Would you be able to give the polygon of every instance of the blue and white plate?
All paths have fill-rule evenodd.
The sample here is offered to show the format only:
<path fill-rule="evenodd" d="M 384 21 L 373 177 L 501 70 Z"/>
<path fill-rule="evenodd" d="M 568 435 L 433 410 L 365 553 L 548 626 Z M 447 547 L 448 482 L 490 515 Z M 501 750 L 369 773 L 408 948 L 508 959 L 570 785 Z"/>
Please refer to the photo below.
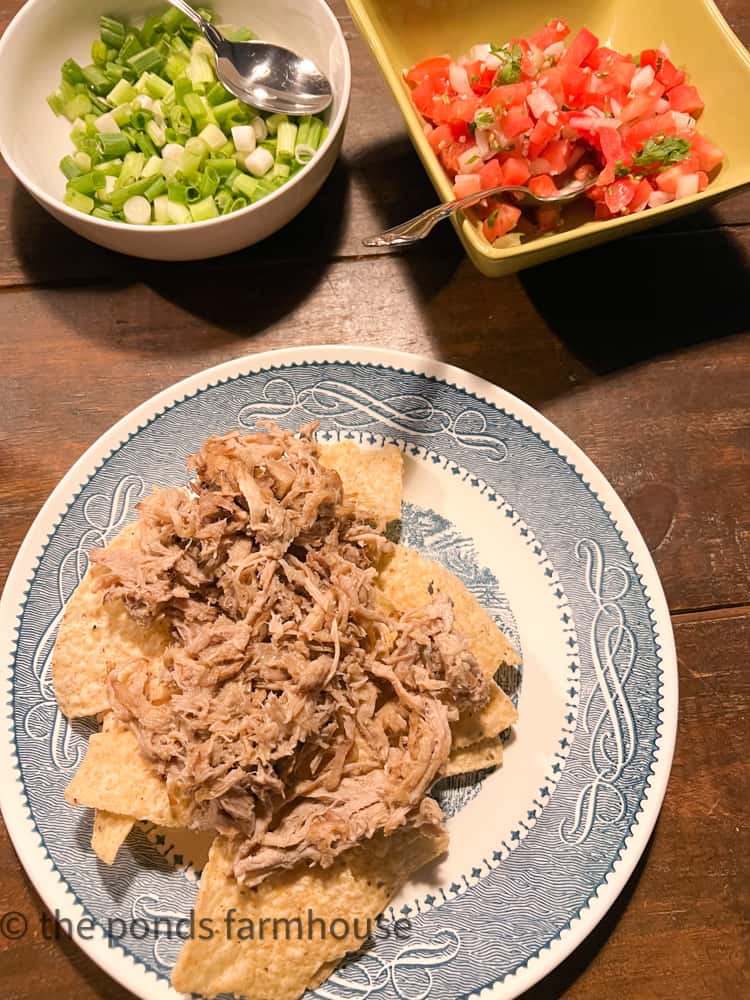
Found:
<path fill-rule="evenodd" d="M 178 838 L 143 824 L 136 828 L 111 869 L 97 861 L 89 846 L 92 816 L 63 804 L 63 792 L 84 752 L 91 725 L 66 723 L 56 708 L 50 677 L 50 654 L 65 603 L 87 569 L 87 550 L 112 538 L 133 515 L 133 505 L 156 484 L 185 482 L 184 460 L 208 436 L 269 417 L 290 428 L 317 419 L 322 440 L 350 439 L 368 446 L 396 442 L 406 458 L 403 539 L 455 571 L 518 645 L 524 667 L 501 680 L 517 701 L 520 715 L 498 772 L 448 782 L 435 793 L 450 816 L 451 847 L 447 857 L 407 885 L 387 914 L 408 919 L 408 933 L 380 935 L 374 950 L 345 964 L 314 995 L 327 1000 L 446 1000 L 461 996 L 515 997 L 555 967 L 595 926 L 624 886 L 653 829 L 668 780 L 677 720 L 677 666 L 667 605 L 649 553 L 627 511 L 605 479 L 579 449 L 536 411 L 491 384 L 435 361 L 394 352 L 335 346 L 277 351 L 235 361 L 189 378 L 144 404 L 106 433 L 72 468 L 43 507 L 17 557 L 0 606 L 0 660 L 6 711 L 0 735 L 0 803 L 18 855 L 48 907 L 75 923 L 89 915 L 96 928 L 76 935 L 81 947 L 104 969 L 142 998 L 175 997 L 167 979 L 181 942 L 152 934 L 155 918 L 187 916 L 195 898 L 200 857 Z M 114 920 L 140 919 L 137 932 L 118 942 Z"/>

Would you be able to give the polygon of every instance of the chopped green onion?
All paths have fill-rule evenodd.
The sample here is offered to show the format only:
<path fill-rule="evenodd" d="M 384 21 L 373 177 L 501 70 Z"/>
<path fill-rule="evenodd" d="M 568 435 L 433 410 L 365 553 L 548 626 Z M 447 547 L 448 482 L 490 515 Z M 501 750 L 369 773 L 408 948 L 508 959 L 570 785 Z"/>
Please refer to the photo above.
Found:
<path fill-rule="evenodd" d="M 175 8 L 170 8 L 162 15 L 161 20 L 165 31 L 169 34 L 174 34 L 182 23 L 186 20 L 184 15 L 180 11 Z"/>
<path fill-rule="evenodd" d="M 153 202 L 155 198 L 164 194 L 167 192 L 167 180 L 161 175 L 153 179 L 152 184 L 146 188 L 144 193 L 149 202 Z"/>
<path fill-rule="evenodd" d="M 108 60 L 110 51 L 107 44 L 100 39 L 95 39 L 91 48 L 91 57 L 93 63 L 102 67 L 105 67 Z"/>
<path fill-rule="evenodd" d="M 144 178 L 114 190 L 110 196 L 113 208 L 120 211 L 126 201 L 133 197 L 144 195 L 146 190 L 150 187 L 153 182 L 153 178 Z"/>
<path fill-rule="evenodd" d="M 168 213 L 169 221 L 175 224 L 186 224 L 193 221 L 191 213 L 185 204 L 175 202 L 170 199 L 168 202 Z"/>
<path fill-rule="evenodd" d="M 194 222 L 205 221 L 217 217 L 219 212 L 213 198 L 210 196 L 190 205 L 189 209 Z"/>
<path fill-rule="evenodd" d="M 276 135 L 279 125 L 289 120 L 287 114 L 271 114 L 265 121 L 267 130 L 269 135 L 274 136 Z"/>
<path fill-rule="evenodd" d="M 171 126 L 178 135 L 189 136 L 192 130 L 192 118 L 185 108 L 179 105 L 174 105 L 169 112 L 168 118 Z"/>
<path fill-rule="evenodd" d="M 214 106 L 230 101 L 232 99 L 232 95 L 219 81 L 211 87 L 206 96 L 209 105 Z"/>
<path fill-rule="evenodd" d="M 69 154 L 60 161 L 60 169 L 68 180 L 75 178 L 81 175 L 85 172 Z"/>
<path fill-rule="evenodd" d="M 91 214 L 95 207 L 95 203 L 93 199 L 85 195 L 73 190 L 67 190 L 64 199 L 64 203 L 69 207 L 86 214 Z"/>
<path fill-rule="evenodd" d="M 85 84 L 87 80 L 81 68 L 77 62 L 71 58 L 65 61 L 62 67 L 61 73 L 63 80 L 71 84 Z"/>
<path fill-rule="evenodd" d="M 243 174 L 239 174 L 234 180 L 231 185 L 232 191 L 236 194 L 242 195 L 251 200 L 254 195 L 258 185 L 258 181 Z"/>
<path fill-rule="evenodd" d="M 290 162 L 294 155 L 298 131 L 298 127 L 294 124 L 290 122 L 284 122 L 279 125 L 277 135 L 277 149 L 276 154 L 277 160 L 283 163 Z"/>
<path fill-rule="evenodd" d="M 111 91 L 107 94 L 107 101 L 113 107 L 134 101 L 137 95 L 136 89 L 125 79 L 120 79 Z"/>
<path fill-rule="evenodd" d="M 100 34 L 101 40 L 109 46 L 119 50 L 124 42 L 126 31 L 125 25 L 117 19 L 104 15 L 100 16 Z"/>
<path fill-rule="evenodd" d="M 139 74 L 159 70 L 163 64 L 163 60 L 157 49 L 152 46 L 134 54 L 127 59 L 128 63 L 135 73 Z"/>
<path fill-rule="evenodd" d="M 129 139 L 123 133 L 103 133 L 98 136 L 97 147 L 100 154 L 104 159 L 111 159 L 123 157 L 130 152 L 131 148 Z"/>
<path fill-rule="evenodd" d="M 241 196 L 234 198 L 229 211 L 233 212 L 238 211 L 247 207 L 248 203 L 247 199 Z"/>
<path fill-rule="evenodd" d="M 177 181 L 168 182 L 167 190 L 169 199 L 173 202 L 183 204 L 187 204 L 187 186 Z"/>
<path fill-rule="evenodd" d="M 141 51 L 143 48 L 136 34 L 132 31 L 127 31 L 124 41 L 120 49 L 118 58 L 121 63 L 128 62 L 132 56 Z"/>

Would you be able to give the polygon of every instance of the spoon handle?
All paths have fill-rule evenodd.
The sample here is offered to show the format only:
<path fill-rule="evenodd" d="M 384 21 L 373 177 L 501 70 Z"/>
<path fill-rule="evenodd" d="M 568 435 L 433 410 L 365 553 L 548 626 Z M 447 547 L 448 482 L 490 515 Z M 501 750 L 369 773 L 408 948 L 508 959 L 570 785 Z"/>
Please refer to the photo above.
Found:
<path fill-rule="evenodd" d="M 216 49 L 224 41 L 223 36 L 201 15 L 184 0 L 167 0 L 170 4 L 179 10 L 193 22 L 201 31 L 210 43 Z"/>
<path fill-rule="evenodd" d="M 526 187 L 504 185 L 492 188 L 432 207 L 413 218 L 376 236 L 363 240 L 366 246 L 403 246 L 412 244 L 426 237 L 432 230 L 436 224 L 461 210 L 472 206 L 488 197 L 500 194 L 518 192 L 528 195 L 530 191 Z"/>

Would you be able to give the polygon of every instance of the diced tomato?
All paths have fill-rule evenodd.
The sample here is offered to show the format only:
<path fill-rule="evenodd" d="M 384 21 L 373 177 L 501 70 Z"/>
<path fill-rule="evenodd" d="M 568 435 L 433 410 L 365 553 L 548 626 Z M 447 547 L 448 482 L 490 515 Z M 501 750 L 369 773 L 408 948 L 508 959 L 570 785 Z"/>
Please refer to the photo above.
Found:
<path fill-rule="evenodd" d="M 419 112 L 428 120 L 432 119 L 436 101 L 435 98 L 436 92 L 433 80 L 428 77 L 418 84 L 413 90 L 411 95 L 413 103 Z"/>
<path fill-rule="evenodd" d="M 479 174 L 475 173 L 469 174 L 457 174 L 454 181 L 453 190 L 454 197 L 457 199 L 470 195 L 478 193 L 482 188 Z"/>
<path fill-rule="evenodd" d="M 465 123 L 473 120 L 476 112 L 480 106 L 480 99 L 474 95 L 469 96 L 457 97 L 451 100 L 444 100 L 438 99 L 434 101 L 431 116 L 433 122 L 437 124 L 445 122 L 454 123 Z"/>
<path fill-rule="evenodd" d="M 709 182 L 709 178 L 707 173 L 703 171 L 698 171 L 697 175 L 699 179 L 699 186 L 698 188 L 699 192 L 705 191 L 708 186 Z"/>
<path fill-rule="evenodd" d="M 517 136 L 532 130 L 534 126 L 534 121 L 528 114 L 523 106 L 515 106 L 508 109 L 502 120 L 501 127 L 504 134 L 511 139 Z"/>
<path fill-rule="evenodd" d="M 566 38 L 570 31 L 569 26 L 563 21 L 559 19 L 555 19 L 547 24 L 543 29 L 530 37 L 529 41 L 534 45 L 543 50 L 547 48 L 551 45 Z"/>
<path fill-rule="evenodd" d="M 483 224 L 483 231 L 486 238 L 492 242 L 514 229 L 521 216 L 521 209 L 505 203 L 499 203 L 485 220 Z"/>
<path fill-rule="evenodd" d="M 595 185 L 586 192 L 588 199 L 594 202 L 604 202 L 605 190 L 603 186 Z"/>
<path fill-rule="evenodd" d="M 553 175 L 557 175 L 565 172 L 568 168 L 568 161 L 570 154 L 571 144 L 568 140 L 558 139 L 551 142 L 545 147 L 541 154 L 541 158 L 547 161 L 549 165 L 549 172 Z"/>
<path fill-rule="evenodd" d="M 638 185 L 633 197 L 628 206 L 629 213 L 633 214 L 645 208 L 654 189 L 648 179 L 643 178 Z"/>
<path fill-rule="evenodd" d="M 641 52 L 640 57 L 640 64 L 641 68 L 648 66 L 652 67 L 655 74 L 658 73 L 664 60 L 664 56 L 660 49 L 646 49 Z"/>
<path fill-rule="evenodd" d="M 671 111 L 651 117 L 637 123 L 625 131 L 624 136 L 625 145 L 629 148 L 637 148 L 650 138 L 659 134 L 674 135 L 677 129 Z"/>
<path fill-rule="evenodd" d="M 561 62 L 567 67 L 573 66 L 577 67 L 582 65 L 585 61 L 598 46 L 599 42 L 598 38 L 592 33 L 584 27 L 578 33 L 572 41 L 565 54 Z"/>
<path fill-rule="evenodd" d="M 492 88 L 498 69 L 487 67 L 481 60 L 465 65 L 470 85 L 474 93 L 481 96 L 487 93 Z"/>
<path fill-rule="evenodd" d="M 585 183 L 594 178 L 598 172 L 593 164 L 585 163 L 575 169 L 574 178 L 579 181 Z"/>
<path fill-rule="evenodd" d="M 679 112 L 684 112 L 692 115 L 703 110 L 704 104 L 696 87 L 688 85 L 680 85 L 672 88 L 667 95 L 671 110 Z"/>
<path fill-rule="evenodd" d="M 562 67 L 562 77 L 565 103 L 572 107 L 583 107 L 582 99 L 587 91 L 588 84 L 590 77 L 590 71 L 586 71 L 575 65 L 570 64 Z"/>
<path fill-rule="evenodd" d="M 538 157 L 549 142 L 556 138 L 559 132 L 559 125 L 555 123 L 549 114 L 545 113 L 535 124 L 529 139 L 529 157 L 533 159 Z"/>
<path fill-rule="evenodd" d="M 430 145 L 435 152 L 439 152 L 443 148 L 454 141 L 454 133 L 452 127 L 446 123 L 435 128 L 427 137 Z"/>
<path fill-rule="evenodd" d="M 520 82 L 520 83 L 504 85 L 492 88 L 483 99 L 483 105 L 493 108 L 502 107 L 508 108 L 522 105 L 525 101 L 531 88 L 531 84 L 527 82 Z"/>
<path fill-rule="evenodd" d="M 610 212 L 614 215 L 622 213 L 630 204 L 634 197 L 638 186 L 638 182 L 631 178 L 627 177 L 616 180 L 605 189 L 605 202 Z"/>
<path fill-rule="evenodd" d="M 548 197 L 556 195 L 558 190 L 552 177 L 546 173 L 532 178 L 528 182 L 529 189 L 536 195 L 540 197 Z"/>
<path fill-rule="evenodd" d="M 594 50 L 586 61 L 585 65 L 591 68 L 595 74 L 599 74 L 598 79 L 615 85 L 629 87 L 637 68 L 629 57 L 626 57 L 607 47 L 601 47 Z"/>
<path fill-rule="evenodd" d="M 704 136 L 697 133 L 691 137 L 691 144 L 692 152 L 697 155 L 701 170 L 707 173 L 711 172 L 723 161 L 724 157 L 723 151 L 717 146 L 708 141 Z"/>
<path fill-rule="evenodd" d="M 605 187 L 614 183 L 617 176 L 617 170 L 616 163 L 613 161 L 608 162 L 600 173 L 598 179 L 599 184 Z"/>
<path fill-rule="evenodd" d="M 562 212 L 560 206 L 550 205 L 546 205 L 537 207 L 537 222 L 538 226 L 541 231 L 554 231 L 560 227 L 562 219 Z"/>
<path fill-rule="evenodd" d="M 618 117 L 621 122 L 626 124 L 630 122 L 649 117 L 654 115 L 658 98 L 654 98 L 645 93 L 640 93 L 634 97 L 622 108 Z"/>
<path fill-rule="evenodd" d="M 451 177 L 460 172 L 459 157 L 466 152 L 467 144 L 454 141 L 440 151 L 440 159 L 446 171 Z"/>
<path fill-rule="evenodd" d="M 448 77 L 448 71 L 450 63 L 450 59 L 446 57 L 434 57 L 422 61 L 413 66 L 405 75 L 406 81 L 412 85 L 417 85 L 421 83 L 426 79 L 445 81 Z"/>
<path fill-rule="evenodd" d="M 547 70 L 544 70 L 537 80 L 539 86 L 545 90 L 553 96 L 559 105 L 562 105 L 564 98 L 564 89 L 561 69 L 553 67 Z"/>
<path fill-rule="evenodd" d="M 692 171 L 685 166 L 686 160 L 662 171 L 654 176 L 655 183 L 658 189 L 667 193 L 676 194 L 678 183 L 681 177 L 685 176 Z"/>
<path fill-rule="evenodd" d="M 596 201 L 595 210 L 595 221 L 607 221 L 613 218 L 612 214 L 606 204 L 604 200 Z"/>
<path fill-rule="evenodd" d="M 619 160 L 624 160 L 626 153 L 620 134 L 615 128 L 603 128 L 599 133 L 599 138 L 601 145 L 601 149 L 606 163 L 615 162 Z"/>
<path fill-rule="evenodd" d="M 658 80 L 665 86 L 666 90 L 669 90 L 684 83 L 686 78 L 684 71 L 679 69 L 668 59 L 664 58 L 661 65 L 656 75 Z"/>
<path fill-rule="evenodd" d="M 514 156 L 510 156 L 504 161 L 502 170 L 504 182 L 509 185 L 522 185 L 526 184 L 530 176 L 528 161 L 520 157 Z"/>
<path fill-rule="evenodd" d="M 504 169 L 498 160 L 493 158 L 483 165 L 478 174 L 481 189 L 486 189 L 498 186 L 507 183 L 504 173 Z"/>

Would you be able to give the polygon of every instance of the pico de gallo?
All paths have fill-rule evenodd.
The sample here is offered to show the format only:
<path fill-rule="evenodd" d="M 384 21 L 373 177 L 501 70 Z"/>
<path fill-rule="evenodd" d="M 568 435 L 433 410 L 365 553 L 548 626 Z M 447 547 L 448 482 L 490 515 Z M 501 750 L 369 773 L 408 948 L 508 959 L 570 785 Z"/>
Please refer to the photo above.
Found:
<path fill-rule="evenodd" d="M 660 206 L 704 190 L 725 154 L 698 132 L 696 120 L 705 105 L 698 91 L 672 61 L 666 45 L 631 55 L 601 45 L 595 35 L 584 27 L 566 44 L 571 28 L 557 18 L 529 38 L 515 38 L 502 45 L 480 44 L 456 61 L 444 55 L 423 60 L 404 73 L 415 106 L 425 120 L 427 139 L 452 182 L 456 198 L 504 184 L 528 186 L 536 195 L 555 195 L 559 179 L 597 180 L 586 194 L 594 202 L 596 220 L 606 220 Z M 520 242 L 523 234 L 558 229 L 562 223 L 561 208 L 550 205 L 536 209 L 535 229 L 512 199 L 487 198 L 476 206 L 486 239 L 499 247 Z"/>

